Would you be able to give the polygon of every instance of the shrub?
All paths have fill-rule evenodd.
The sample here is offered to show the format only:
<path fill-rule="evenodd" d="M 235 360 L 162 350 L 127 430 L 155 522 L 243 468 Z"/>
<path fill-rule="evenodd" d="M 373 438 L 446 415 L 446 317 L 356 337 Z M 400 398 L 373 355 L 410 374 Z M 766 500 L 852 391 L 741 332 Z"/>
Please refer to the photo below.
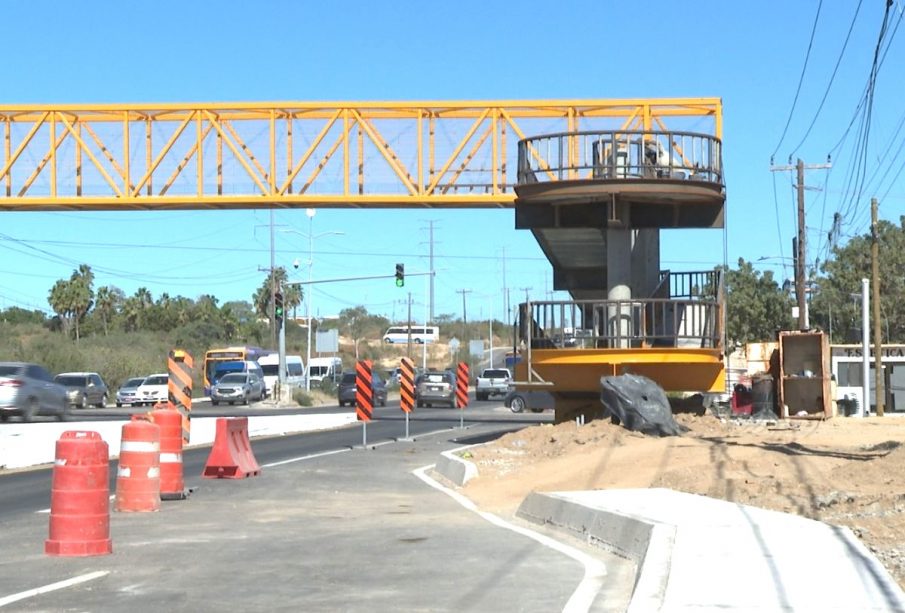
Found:
<path fill-rule="evenodd" d="M 311 394 L 307 392 L 303 389 L 296 389 L 293 393 L 292 397 L 295 402 L 300 406 L 307 407 L 313 406 L 314 400 Z"/>

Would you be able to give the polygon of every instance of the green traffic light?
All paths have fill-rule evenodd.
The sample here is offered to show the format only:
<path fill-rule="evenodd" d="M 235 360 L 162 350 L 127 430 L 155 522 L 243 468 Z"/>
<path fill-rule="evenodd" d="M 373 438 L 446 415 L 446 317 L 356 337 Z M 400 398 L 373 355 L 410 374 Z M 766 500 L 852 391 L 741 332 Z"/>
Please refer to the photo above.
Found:
<path fill-rule="evenodd" d="M 396 286 L 399 287 L 403 287 L 404 285 L 404 279 L 400 278 L 397 278 L 395 282 Z"/>

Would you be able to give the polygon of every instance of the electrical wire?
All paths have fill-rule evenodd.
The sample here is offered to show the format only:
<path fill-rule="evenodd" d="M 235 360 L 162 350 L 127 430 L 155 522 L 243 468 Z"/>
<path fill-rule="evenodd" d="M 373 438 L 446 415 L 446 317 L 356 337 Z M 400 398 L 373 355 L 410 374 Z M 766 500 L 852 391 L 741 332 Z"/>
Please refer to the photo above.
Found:
<path fill-rule="evenodd" d="M 777 144 L 771 157 L 775 156 L 782 144 L 786 135 L 794 113 L 803 83 L 809 60 L 810 55 L 812 48 L 822 6 L 822 0 L 820 0 L 817 9 L 812 28 L 806 54 L 795 95 L 793 101 L 786 123 L 779 141 Z"/>
<path fill-rule="evenodd" d="M 790 153 L 790 157 L 794 156 L 807 139 L 816 122 L 827 99 L 844 55 L 856 22 L 863 0 L 859 0 L 857 7 L 853 16 L 841 50 L 838 57 L 831 76 L 819 105 L 804 135 L 799 143 Z M 818 6 L 818 15 L 820 10 Z"/>

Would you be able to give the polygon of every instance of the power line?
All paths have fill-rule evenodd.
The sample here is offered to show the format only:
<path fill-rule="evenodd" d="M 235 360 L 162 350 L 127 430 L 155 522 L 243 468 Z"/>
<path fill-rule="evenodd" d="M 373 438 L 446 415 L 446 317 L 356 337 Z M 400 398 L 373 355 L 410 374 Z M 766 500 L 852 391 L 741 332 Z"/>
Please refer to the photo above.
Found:
<path fill-rule="evenodd" d="M 798 150 L 803 144 L 809 135 L 815 124 L 827 99 L 848 44 L 856 22 L 863 0 L 859 1 L 849 27 L 848 31 L 831 76 L 819 105 L 804 135 L 799 143 L 790 153 L 790 157 L 795 155 Z M 818 15 L 820 10 L 818 6 Z M 816 18 L 815 20 L 815 28 L 816 26 Z"/>
<path fill-rule="evenodd" d="M 793 101 L 786 123 L 779 141 L 771 157 L 771 163 L 783 142 L 789 127 L 798 99 L 801 90 L 809 59 L 822 6 L 822 0 L 819 1 L 814 21 L 806 54 L 795 95 Z"/>

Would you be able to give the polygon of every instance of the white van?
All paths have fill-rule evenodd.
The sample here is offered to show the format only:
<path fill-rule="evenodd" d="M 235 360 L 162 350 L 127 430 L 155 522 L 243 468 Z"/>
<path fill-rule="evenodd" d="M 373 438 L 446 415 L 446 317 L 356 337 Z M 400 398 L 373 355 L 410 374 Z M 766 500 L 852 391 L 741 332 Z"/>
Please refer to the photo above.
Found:
<path fill-rule="evenodd" d="M 437 342 L 439 338 L 439 327 L 435 326 L 426 326 L 414 325 L 410 327 L 406 326 L 393 326 L 387 329 L 383 337 L 383 342 L 389 344 L 408 343 L 410 336 L 412 342 L 416 344 L 431 343 Z"/>
<path fill-rule="evenodd" d="M 311 359 L 308 368 L 308 375 L 311 384 L 318 383 L 326 379 L 333 379 L 335 382 L 341 376 L 343 367 L 341 358 L 337 357 L 317 357 Z"/>
<path fill-rule="evenodd" d="M 299 355 L 285 355 L 286 364 L 285 381 L 288 388 L 300 387 L 304 385 L 304 379 L 305 375 L 303 359 Z M 275 384 L 279 381 L 279 354 L 269 354 L 258 359 L 258 363 L 262 368 L 264 375 L 264 379 L 268 395 L 272 395 Z"/>

